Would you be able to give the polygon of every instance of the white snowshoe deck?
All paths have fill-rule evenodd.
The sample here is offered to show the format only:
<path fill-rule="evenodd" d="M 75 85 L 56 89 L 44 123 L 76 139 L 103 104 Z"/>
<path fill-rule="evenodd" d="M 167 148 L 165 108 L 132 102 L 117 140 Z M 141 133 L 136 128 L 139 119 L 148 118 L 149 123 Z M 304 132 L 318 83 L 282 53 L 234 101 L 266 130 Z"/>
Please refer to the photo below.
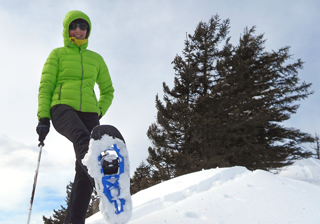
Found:
<path fill-rule="evenodd" d="M 89 149 L 87 153 L 82 161 L 85 166 L 87 166 L 89 175 L 93 177 L 95 181 L 95 185 L 100 199 L 99 209 L 106 221 L 111 224 L 123 224 L 128 223 L 131 217 L 132 209 L 132 201 L 130 191 L 130 174 L 128 152 L 124 141 L 114 137 L 110 136 L 110 132 L 106 132 L 98 130 L 99 129 L 113 128 L 117 131 L 114 127 L 105 125 L 97 126 L 93 131 L 92 136 L 96 130 L 100 136 L 96 136 L 90 140 Z"/>

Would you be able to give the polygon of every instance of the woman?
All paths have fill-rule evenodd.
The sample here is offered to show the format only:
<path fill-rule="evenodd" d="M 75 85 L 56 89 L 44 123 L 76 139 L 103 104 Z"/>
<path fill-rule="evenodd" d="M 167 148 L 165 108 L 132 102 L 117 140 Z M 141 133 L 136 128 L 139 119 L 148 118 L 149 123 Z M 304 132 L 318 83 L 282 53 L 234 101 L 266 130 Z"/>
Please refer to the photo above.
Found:
<path fill-rule="evenodd" d="M 91 22 L 88 16 L 82 12 L 78 11 L 70 11 L 66 16 L 63 22 L 63 28 L 64 47 L 57 48 L 52 51 L 47 59 L 43 68 L 39 90 L 38 101 L 38 121 L 37 132 L 39 136 L 40 145 L 44 145 L 44 140 L 49 131 L 50 123 L 50 119 L 56 131 L 63 135 L 73 143 L 76 158 L 76 172 L 71 194 L 68 205 L 65 223 L 80 224 L 85 223 L 85 218 L 93 188 L 92 180 L 88 174 L 86 168 L 81 162 L 88 149 L 88 146 L 92 129 L 99 124 L 99 120 L 106 112 L 112 103 L 114 90 L 108 69 L 102 57 L 98 54 L 87 49 L 89 37 L 92 29 Z M 100 97 L 98 102 L 94 90 L 94 86 L 96 82 L 100 90 Z"/>

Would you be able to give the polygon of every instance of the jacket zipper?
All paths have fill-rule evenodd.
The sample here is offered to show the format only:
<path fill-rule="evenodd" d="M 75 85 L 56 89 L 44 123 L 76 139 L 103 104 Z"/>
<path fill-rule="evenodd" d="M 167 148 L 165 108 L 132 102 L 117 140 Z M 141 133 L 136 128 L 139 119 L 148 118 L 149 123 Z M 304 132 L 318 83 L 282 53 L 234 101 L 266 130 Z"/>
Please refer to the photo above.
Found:
<path fill-rule="evenodd" d="M 80 112 L 82 108 L 82 91 L 83 79 L 84 73 L 83 62 L 83 58 L 80 46 L 79 48 L 79 52 L 81 56 L 81 62 L 82 72 L 81 79 L 80 94 Z"/>

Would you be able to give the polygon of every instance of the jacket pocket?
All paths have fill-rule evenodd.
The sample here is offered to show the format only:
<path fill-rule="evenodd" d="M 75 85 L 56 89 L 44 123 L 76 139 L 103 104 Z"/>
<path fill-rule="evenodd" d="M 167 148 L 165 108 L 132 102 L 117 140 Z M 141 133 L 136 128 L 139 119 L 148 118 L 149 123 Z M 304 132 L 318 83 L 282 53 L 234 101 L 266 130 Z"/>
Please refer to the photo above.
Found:
<path fill-rule="evenodd" d="M 64 84 L 61 84 L 60 87 L 59 96 L 58 100 L 60 101 L 61 99 L 62 85 Z"/>
<path fill-rule="evenodd" d="M 95 100 L 96 104 L 96 106 L 98 106 L 98 102 L 96 96 L 94 89 L 93 90 L 93 96 Z"/>

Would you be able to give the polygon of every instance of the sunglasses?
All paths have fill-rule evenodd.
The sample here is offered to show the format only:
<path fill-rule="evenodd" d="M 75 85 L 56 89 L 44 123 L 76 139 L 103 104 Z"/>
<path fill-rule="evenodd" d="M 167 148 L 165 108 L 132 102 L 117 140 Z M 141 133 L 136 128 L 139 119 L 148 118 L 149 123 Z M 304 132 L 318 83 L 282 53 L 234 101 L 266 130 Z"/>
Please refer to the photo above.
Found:
<path fill-rule="evenodd" d="M 85 23 L 71 23 L 69 27 L 69 30 L 76 30 L 78 28 L 83 31 L 87 30 L 88 29 L 88 25 Z"/>

